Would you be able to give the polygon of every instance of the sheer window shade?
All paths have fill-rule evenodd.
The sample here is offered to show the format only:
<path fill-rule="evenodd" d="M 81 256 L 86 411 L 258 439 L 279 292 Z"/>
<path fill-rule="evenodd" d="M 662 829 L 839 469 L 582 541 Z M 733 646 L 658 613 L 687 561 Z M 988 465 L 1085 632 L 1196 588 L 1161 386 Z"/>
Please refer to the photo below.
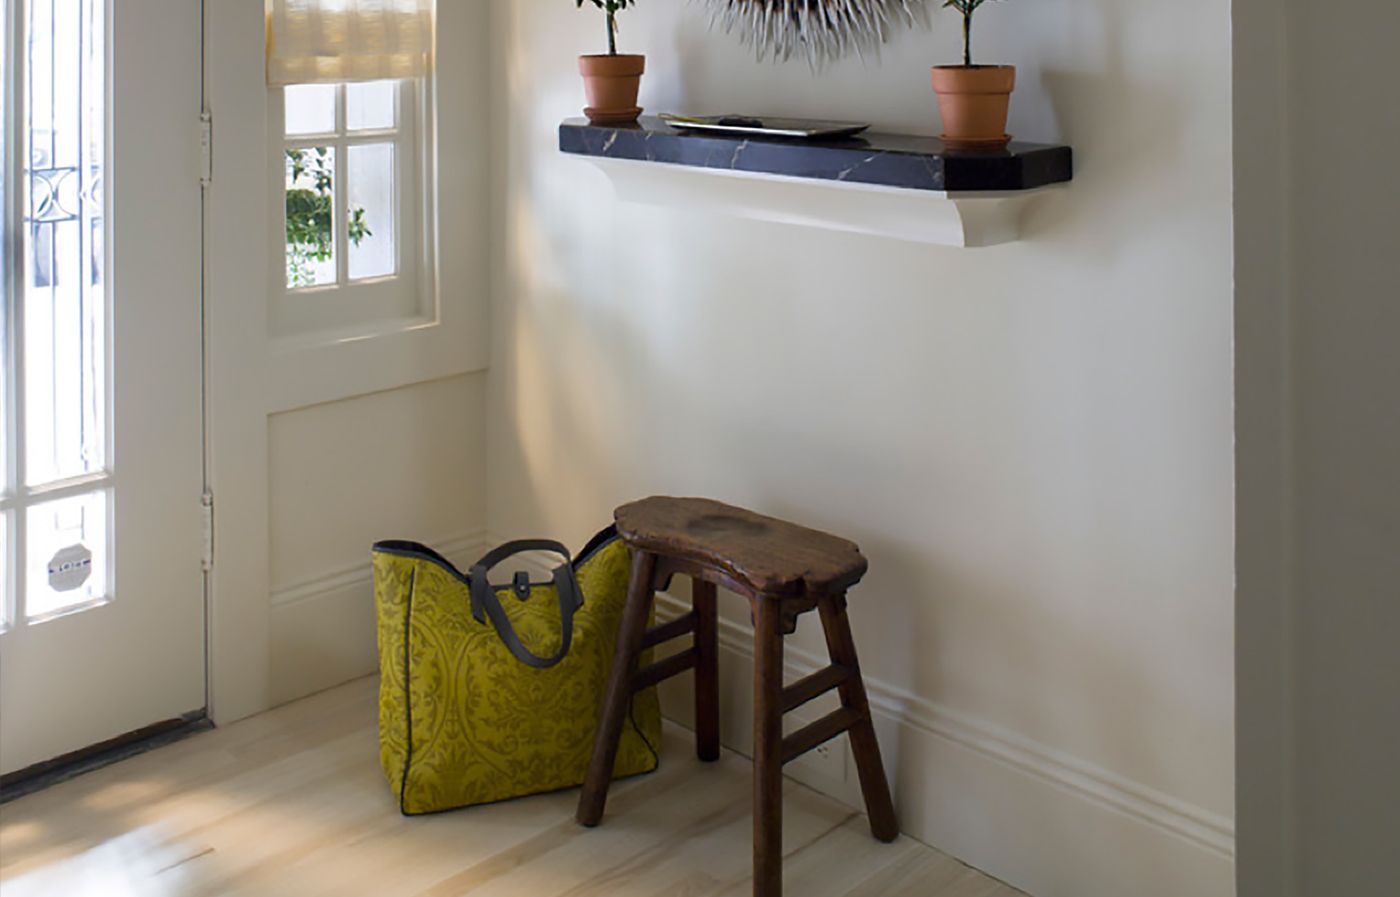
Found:
<path fill-rule="evenodd" d="M 430 72 L 433 41 L 433 0 L 267 0 L 267 77 L 270 87 L 298 84 L 348 82 L 421 77 Z"/>

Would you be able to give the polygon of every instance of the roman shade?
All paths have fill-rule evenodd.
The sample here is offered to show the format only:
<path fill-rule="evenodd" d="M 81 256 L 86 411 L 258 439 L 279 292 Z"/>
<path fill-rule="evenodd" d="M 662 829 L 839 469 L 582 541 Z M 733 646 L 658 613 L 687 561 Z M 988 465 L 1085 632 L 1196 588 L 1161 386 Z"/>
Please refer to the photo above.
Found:
<path fill-rule="evenodd" d="M 270 86 L 298 84 L 350 82 L 421 77 L 430 72 L 433 46 L 433 0 L 267 0 L 267 79 Z"/>

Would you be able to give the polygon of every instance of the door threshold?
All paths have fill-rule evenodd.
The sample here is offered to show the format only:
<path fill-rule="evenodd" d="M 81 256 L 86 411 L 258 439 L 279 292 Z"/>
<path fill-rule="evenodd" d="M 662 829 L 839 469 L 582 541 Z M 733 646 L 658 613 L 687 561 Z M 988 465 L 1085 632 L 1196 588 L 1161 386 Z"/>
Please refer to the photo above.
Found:
<path fill-rule="evenodd" d="M 0 776 L 0 804 L 4 804 L 99 769 L 181 740 L 192 735 L 211 730 L 215 727 L 204 710 L 189 713 L 177 718 L 153 724 L 92 746 Z"/>

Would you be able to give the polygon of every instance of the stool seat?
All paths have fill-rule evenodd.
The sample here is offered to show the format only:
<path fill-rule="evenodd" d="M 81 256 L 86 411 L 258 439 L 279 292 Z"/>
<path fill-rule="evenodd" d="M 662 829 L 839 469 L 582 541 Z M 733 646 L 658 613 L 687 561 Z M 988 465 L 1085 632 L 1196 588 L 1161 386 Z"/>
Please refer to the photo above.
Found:
<path fill-rule="evenodd" d="M 772 597 L 816 596 L 844 592 L 862 579 L 869 566 L 856 544 L 840 537 L 708 499 L 696 498 L 652 497 L 619 507 L 614 513 L 618 531 L 629 545 L 663 557 L 678 558 L 722 571 L 734 582 L 760 595 Z"/>

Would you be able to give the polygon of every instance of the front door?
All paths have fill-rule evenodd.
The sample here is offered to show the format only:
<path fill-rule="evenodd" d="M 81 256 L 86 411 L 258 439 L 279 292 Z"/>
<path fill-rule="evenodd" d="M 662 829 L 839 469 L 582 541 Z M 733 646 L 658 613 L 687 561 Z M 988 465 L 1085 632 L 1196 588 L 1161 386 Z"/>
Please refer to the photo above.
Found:
<path fill-rule="evenodd" d="M 0 771 L 5 774 L 205 707 L 201 298 L 200 3 L 148 0 L 0 0 L 3 4 L 4 237 L 3 491 L 0 506 Z"/>

